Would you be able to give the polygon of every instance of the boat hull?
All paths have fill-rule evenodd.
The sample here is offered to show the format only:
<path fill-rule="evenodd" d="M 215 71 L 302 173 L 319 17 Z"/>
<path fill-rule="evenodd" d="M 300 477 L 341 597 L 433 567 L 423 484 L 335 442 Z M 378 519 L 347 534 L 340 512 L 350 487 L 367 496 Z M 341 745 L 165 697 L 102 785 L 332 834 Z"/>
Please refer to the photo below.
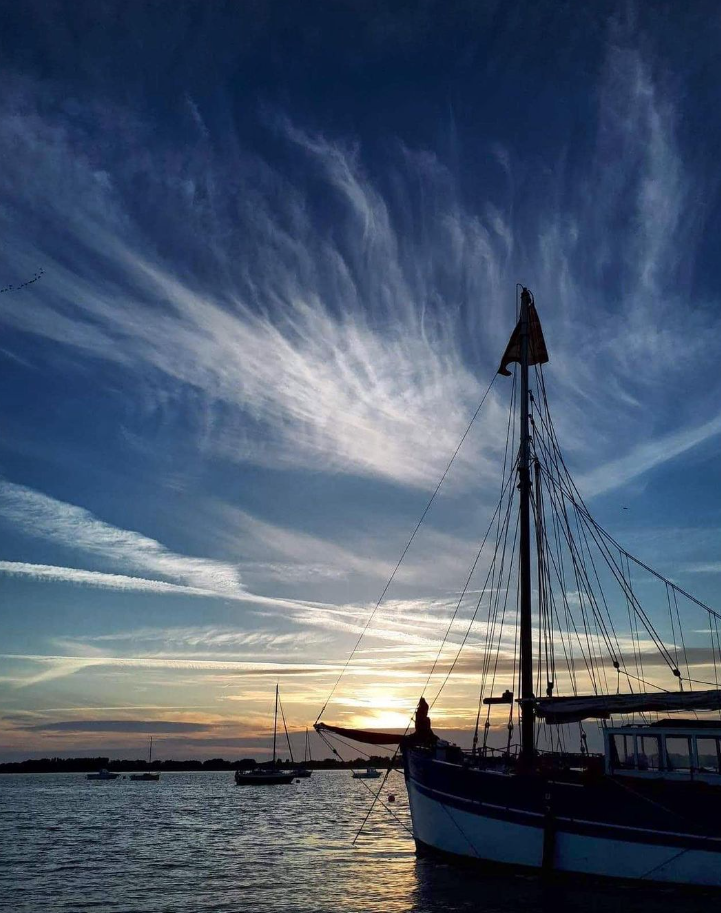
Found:
<path fill-rule="evenodd" d="M 279 773 L 259 774 L 248 774 L 236 773 L 235 778 L 236 785 L 241 786 L 255 786 L 266 785 L 271 786 L 292 784 L 296 778 L 294 774 Z"/>
<path fill-rule="evenodd" d="M 405 768 L 414 837 L 421 852 L 434 851 L 464 859 L 549 873 L 553 872 L 642 881 L 721 887 L 721 835 L 716 824 L 716 834 L 685 832 L 678 821 L 673 831 L 651 826 L 635 826 L 613 818 L 613 808 L 607 816 L 596 813 L 590 821 L 587 814 L 594 806 L 593 786 L 552 782 L 550 786 L 551 806 L 557 803 L 560 813 L 556 814 L 547 806 L 548 782 L 484 771 L 470 771 L 460 765 L 432 759 L 420 751 L 406 751 Z M 576 806 L 578 817 L 568 811 Z M 569 796 L 562 793 L 577 791 Z"/>

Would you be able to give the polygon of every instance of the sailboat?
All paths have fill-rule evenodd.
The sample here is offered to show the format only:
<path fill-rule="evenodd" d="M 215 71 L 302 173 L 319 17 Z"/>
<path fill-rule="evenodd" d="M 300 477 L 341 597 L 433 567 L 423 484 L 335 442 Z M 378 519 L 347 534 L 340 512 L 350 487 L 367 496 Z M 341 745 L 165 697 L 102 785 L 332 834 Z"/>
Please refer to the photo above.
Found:
<path fill-rule="evenodd" d="M 518 320 L 497 374 L 511 378 L 509 420 L 498 504 L 473 566 L 486 576 L 469 626 L 454 615 L 448 630 L 455 626 L 450 666 L 440 670 L 442 645 L 425 688 L 439 670 L 444 679 L 431 704 L 438 698 L 472 632 L 480 682 L 478 710 L 470 747 L 462 748 L 437 736 L 432 730 L 429 704 L 422 695 L 405 735 L 327 725 L 317 719 L 315 727 L 322 738 L 338 737 L 396 748 L 402 757 L 417 852 L 546 874 L 568 874 L 721 888 L 721 642 L 717 612 L 628 552 L 593 519 L 565 463 L 548 403 L 543 367 L 549 358 L 532 292 L 522 287 Z M 502 737 L 505 744 L 493 747 L 489 742 Z M 693 612 L 704 620 L 688 623 Z"/>
<path fill-rule="evenodd" d="M 160 778 L 160 772 L 155 772 L 147 771 L 141 774 L 133 774 L 130 776 L 130 780 L 135 781 L 152 781 L 157 782 Z M 148 766 L 150 766 L 152 762 L 152 750 L 153 740 L 151 735 L 149 742 L 148 761 Z"/>
<path fill-rule="evenodd" d="M 296 778 L 310 778 L 312 774 L 312 770 L 307 767 L 307 763 L 311 760 L 311 756 L 308 727 L 305 731 L 304 756 L 303 764 L 299 767 L 294 769 L 294 774 Z"/>
<path fill-rule="evenodd" d="M 235 774 L 235 785 L 287 785 L 294 782 L 296 775 L 292 772 L 288 772 L 277 769 L 277 755 L 276 751 L 277 735 L 277 724 L 279 705 L 279 688 L 276 684 L 273 735 L 273 750 L 272 765 L 270 769 L 260 768 L 245 771 L 237 770 Z"/>

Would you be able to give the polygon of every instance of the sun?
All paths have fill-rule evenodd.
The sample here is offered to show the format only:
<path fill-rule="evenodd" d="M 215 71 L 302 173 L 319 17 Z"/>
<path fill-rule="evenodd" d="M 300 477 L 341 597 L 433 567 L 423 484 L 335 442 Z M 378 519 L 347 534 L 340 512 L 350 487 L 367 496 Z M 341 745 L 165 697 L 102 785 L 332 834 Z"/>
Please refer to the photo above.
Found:
<path fill-rule="evenodd" d="M 411 703 L 408 698 L 385 689 L 372 689 L 361 697 L 347 697 L 342 702 L 346 707 L 351 708 L 350 723 L 354 728 L 405 729 L 409 724 L 412 713 Z"/>

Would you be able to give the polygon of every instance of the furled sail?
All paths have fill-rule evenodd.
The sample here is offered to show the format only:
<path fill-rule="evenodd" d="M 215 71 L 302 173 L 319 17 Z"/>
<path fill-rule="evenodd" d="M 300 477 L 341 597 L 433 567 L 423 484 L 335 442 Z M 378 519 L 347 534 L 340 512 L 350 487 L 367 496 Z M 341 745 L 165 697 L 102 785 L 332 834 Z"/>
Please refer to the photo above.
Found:
<path fill-rule="evenodd" d="M 376 730 L 366 730 L 347 728 L 325 724 L 326 723 L 318 723 L 314 726 L 317 732 L 327 732 L 342 736 L 357 742 L 375 745 L 399 745 L 403 738 L 403 734 L 393 734 L 380 732 Z"/>
<path fill-rule="evenodd" d="M 549 723 L 557 724 L 577 722 L 587 719 L 607 719 L 614 714 L 628 714 L 640 712 L 665 711 L 711 711 L 721 709 L 721 690 L 709 690 L 705 691 L 664 692 L 541 698 L 535 701 L 535 715 Z"/>

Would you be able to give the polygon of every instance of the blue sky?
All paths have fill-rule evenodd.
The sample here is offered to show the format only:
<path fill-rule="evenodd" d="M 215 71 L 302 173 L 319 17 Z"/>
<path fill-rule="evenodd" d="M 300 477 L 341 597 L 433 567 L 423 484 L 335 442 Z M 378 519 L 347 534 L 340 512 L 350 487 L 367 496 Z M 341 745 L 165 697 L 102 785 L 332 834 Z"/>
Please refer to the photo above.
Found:
<path fill-rule="evenodd" d="M 713 3 L 229 3 L 25 3 L 3 8 L 0 203 L 4 257 L 0 285 L 16 287 L 44 269 L 37 283 L 0 293 L 0 573 L 3 643 L 0 667 L 0 753 L 7 758 L 64 753 L 132 754 L 154 732 L 167 756 L 236 756 L 263 752 L 276 679 L 294 728 L 312 723 L 494 371 L 514 323 L 515 282 L 533 288 L 551 356 L 547 378 L 561 441 L 576 479 L 599 520 L 634 552 L 713 605 L 721 577 L 720 328 L 717 262 L 721 235 L 717 167 L 721 122 L 718 6 Z M 405 724 L 495 499 L 509 388 L 496 383 L 328 716 L 379 726 Z M 475 716 L 476 679 L 469 670 L 437 713 L 448 730 L 464 729 Z"/>

